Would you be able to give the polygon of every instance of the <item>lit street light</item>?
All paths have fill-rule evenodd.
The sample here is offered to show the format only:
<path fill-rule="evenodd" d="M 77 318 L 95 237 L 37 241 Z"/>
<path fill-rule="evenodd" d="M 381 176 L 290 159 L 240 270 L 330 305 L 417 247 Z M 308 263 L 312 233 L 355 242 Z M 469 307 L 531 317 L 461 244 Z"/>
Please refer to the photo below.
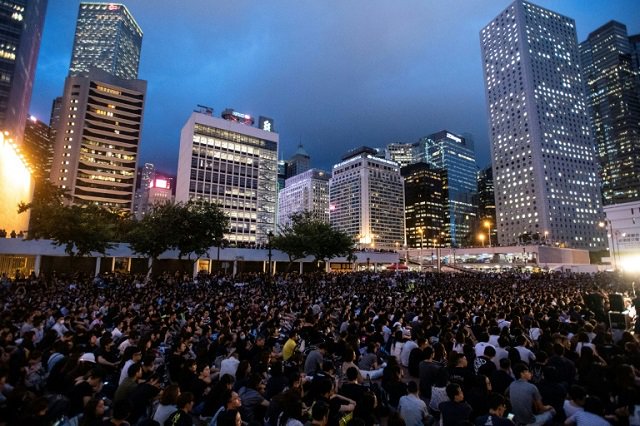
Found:
<path fill-rule="evenodd" d="M 484 242 L 485 240 L 485 235 L 483 234 L 479 234 L 478 237 L 482 244 L 483 249 L 485 246 Z"/>
<path fill-rule="evenodd" d="M 491 238 L 491 222 L 488 220 L 487 220 L 483 222 L 485 223 L 484 224 L 487 229 L 487 235 L 490 249 L 492 247 Z"/>

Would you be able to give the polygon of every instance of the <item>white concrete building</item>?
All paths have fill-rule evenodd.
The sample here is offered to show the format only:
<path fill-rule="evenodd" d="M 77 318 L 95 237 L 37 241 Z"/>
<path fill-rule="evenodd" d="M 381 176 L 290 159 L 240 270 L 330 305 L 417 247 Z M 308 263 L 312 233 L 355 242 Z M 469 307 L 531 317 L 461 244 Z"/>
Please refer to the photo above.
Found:
<path fill-rule="evenodd" d="M 286 226 L 289 222 L 289 218 L 296 213 L 307 212 L 311 213 L 314 218 L 329 223 L 329 183 L 330 175 L 328 172 L 317 169 L 311 169 L 286 179 L 285 187 L 278 193 L 278 226 Z"/>
<path fill-rule="evenodd" d="M 181 134 L 176 191 L 176 202 L 199 200 L 220 204 L 230 219 L 230 230 L 224 237 L 235 244 L 266 244 L 268 232 L 275 232 L 277 191 L 277 155 L 279 139 L 279 134 L 253 127 L 245 120 L 236 121 L 214 117 L 208 113 L 193 112 L 183 127 Z M 237 115 L 249 116 L 233 112 Z"/>
<path fill-rule="evenodd" d="M 331 225 L 353 236 L 361 248 L 377 248 L 394 249 L 404 244 L 405 239 L 404 210 L 404 187 L 398 163 L 376 157 L 377 150 L 361 146 L 342 157 L 342 162 L 333 166 L 332 177 L 330 181 L 330 221 Z"/>
<path fill-rule="evenodd" d="M 595 250 L 605 247 L 605 237 L 597 222 L 603 217 L 595 146 L 589 124 L 574 20 L 522 0 L 517 0 L 506 8 L 480 32 L 490 133 L 497 216 L 498 240 L 501 245 L 515 244 L 521 234 L 545 236 L 547 240 L 563 246 Z"/>

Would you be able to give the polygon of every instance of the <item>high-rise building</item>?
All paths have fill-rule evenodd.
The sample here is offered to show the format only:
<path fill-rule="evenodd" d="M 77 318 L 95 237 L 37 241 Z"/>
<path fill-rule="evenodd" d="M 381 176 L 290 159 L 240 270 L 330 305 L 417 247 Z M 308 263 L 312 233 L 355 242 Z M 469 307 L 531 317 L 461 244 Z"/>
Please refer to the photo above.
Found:
<path fill-rule="evenodd" d="M 9 131 L 9 136 L 16 144 L 21 144 L 28 115 L 37 61 L 47 5 L 47 0 L 5 0 L 0 3 L 0 59 L 0 131 Z"/>
<path fill-rule="evenodd" d="M 640 200 L 640 70 L 634 65 L 632 56 L 633 48 L 628 36 L 626 26 L 616 21 L 611 21 L 592 32 L 580 46 L 583 77 L 586 83 L 588 108 L 591 117 L 592 131 L 595 138 L 600 165 L 603 206 Z"/>
<path fill-rule="evenodd" d="M 51 169 L 53 154 L 53 144 L 50 138 L 50 130 L 49 126 L 35 117 L 31 116 L 27 121 L 24 136 L 24 141 L 22 147 L 26 159 L 31 168 L 34 177 L 40 179 L 48 179 Z"/>
<path fill-rule="evenodd" d="M 572 247 L 594 249 L 604 247 L 604 238 L 597 225 L 602 213 L 597 165 L 593 140 L 590 129 L 580 69 L 578 45 L 574 20 L 522 0 L 516 0 L 487 25 L 480 33 L 490 133 L 492 162 L 496 197 L 498 240 L 501 245 L 515 244 L 526 234 L 539 236 L 546 233 L 552 241 Z"/>
<path fill-rule="evenodd" d="M 386 146 L 385 151 L 385 158 L 392 161 L 396 162 L 400 167 L 404 167 L 415 162 L 414 156 L 415 144 L 401 143 L 391 143 Z"/>
<path fill-rule="evenodd" d="M 496 226 L 496 218 L 495 195 L 493 179 L 493 171 L 491 166 L 482 169 L 478 173 L 478 222 L 477 231 L 483 235 L 486 233 L 491 244 L 497 244 L 495 232 Z"/>
<path fill-rule="evenodd" d="M 304 172 L 310 169 L 310 156 L 304 148 L 302 144 L 299 144 L 297 149 L 293 156 L 287 161 L 286 174 L 287 178 L 291 177 Z"/>
<path fill-rule="evenodd" d="M 325 171 L 317 169 L 310 169 L 306 171 L 291 177 L 286 180 L 285 188 L 278 193 L 278 225 L 283 227 L 287 225 L 291 216 L 296 213 L 309 212 L 314 219 L 329 223 L 329 183 L 330 175 Z"/>
<path fill-rule="evenodd" d="M 57 130 L 50 182 L 67 189 L 75 202 L 90 202 L 118 209 L 131 210 L 133 206 L 136 173 L 146 92 L 146 80 L 124 80 L 95 68 L 85 76 L 71 76 L 66 78 L 62 106 L 62 117 Z"/>
<path fill-rule="evenodd" d="M 445 170 L 444 192 L 447 205 L 444 214 L 444 228 L 439 231 L 444 233 L 444 239 L 439 237 L 439 244 L 455 247 L 466 245 L 472 237 L 472 226 L 476 218 L 477 212 L 476 196 L 477 190 L 476 164 L 474 146 L 462 136 L 444 130 L 422 138 L 417 144 L 417 158 L 436 168 Z"/>
<path fill-rule="evenodd" d="M 382 248 L 395 249 L 404 243 L 404 192 L 403 181 L 397 163 L 377 157 L 378 151 L 367 147 L 361 147 L 347 153 L 338 164 L 334 165 L 330 182 L 330 222 L 332 226 L 353 236 L 362 248 Z"/>
<path fill-rule="evenodd" d="M 57 128 L 59 124 L 61 118 L 62 110 L 61 112 L 63 98 L 60 96 L 55 98 L 52 102 L 52 106 L 49 123 L 50 134 L 49 135 L 51 140 L 55 142 L 57 135 Z"/>
<path fill-rule="evenodd" d="M 442 169 L 437 169 L 423 162 L 411 164 L 401 168 L 401 174 L 404 179 L 405 209 L 406 243 L 409 248 L 427 248 L 436 246 L 440 238 L 440 233 L 444 226 L 444 213 L 446 202 L 444 187 L 446 172 Z"/>
<path fill-rule="evenodd" d="M 230 219 L 230 230 L 224 237 L 231 242 L 239 244 L 267 244 L 269 232 L 275 232 L 277 189 L 277 157 L 279 134 L 253 127 L 243 121 L 229 120 L 198 112 L 193 112 L 181 131 L 176 196 L 176 201 L 183 202 L 197 200 L 219 204 Z"/>
<path fill-rule="evenodd" d="M 86 74 L 92 68 L 97 68 L 119 78 L 127 80 L 137 79 L 143 32 L 125 5 L 114 3 L 84 2 L 80 4 L 70 66 L 70 76 Z"/>
<path fill-rule="evenodd" d="M 174 198 L 173 190 L 175 181 L 172 177 L 164 176 L 156 173 L 154 168 L 152 176 L 147 179 L 144 179 L 144 183 L 135 191 L 135 195 L 133 212 L 135 217 L 139 220 L 147 214 L 155 205 L 173 202 Z M 145 166 L 149 166 L 148 162 Z"/>
<path fill-rule="evenodd" d="M 147 213 L 148 202 L 147 204 L 149 189 L 154 178 L 155 180 L 156 172 L 155 165 L 151 163 L 145 163 L 144 165 L 137 168 L 136 177 L 136 185 L 134 195 L 133 212 L 134 216 L 138 219 L 142 218 Z"/>
<path fill-rule="evenodd" d="M 112 3 L 96 3 L 84 2 L 80 4 L 69 75 L 66 80 L 62 100 L 53 102 L 60 107 L 55 128 L 55 148 L 51 174 L 52 183 L 68 189 L 74 202 L 94 203 L 113 208 L 127 210 L 133 209 L 137 165 L 146 93 L 146 80 L 137 80 L 142 34 L 140 28 L 124 5 Z M 52 122 L 56 120 L 54 107 Z"/>

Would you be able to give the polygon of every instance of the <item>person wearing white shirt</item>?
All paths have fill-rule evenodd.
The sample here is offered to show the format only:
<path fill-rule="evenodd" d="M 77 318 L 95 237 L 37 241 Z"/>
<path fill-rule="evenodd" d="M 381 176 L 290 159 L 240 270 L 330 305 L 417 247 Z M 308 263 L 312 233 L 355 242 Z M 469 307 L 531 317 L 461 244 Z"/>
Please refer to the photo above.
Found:
<path fill-rule="evenodd" d="M 137 347 L 133 346 L 129 346 L 125 351 L 125 358 L 128 358 L 125 363 L 121 371 L 119 379 L 118 385 L 121 385 L 127 377 L 128 370 L 131 365 L 138 362 L 142 359 L 142 353 Z"/>
<path fill-rule="evenodd" d="M 400 362 L 403 367 L 408 367 L 409 363 L 409 359 L 411 351 L 419 347 L 417 343 L 413 340 L 407 340 L 402 347 L 400 354 Z"/>

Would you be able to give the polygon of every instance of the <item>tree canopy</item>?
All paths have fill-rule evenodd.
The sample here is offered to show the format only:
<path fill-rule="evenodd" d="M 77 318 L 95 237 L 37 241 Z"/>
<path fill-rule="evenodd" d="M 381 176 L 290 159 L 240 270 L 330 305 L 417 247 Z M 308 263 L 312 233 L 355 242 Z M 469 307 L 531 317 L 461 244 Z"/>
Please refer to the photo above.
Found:
<path fill-rule="evenodd" d="M 55 245 L 65 246 L 65 252 L 71 256 L 85 256 L 93 252 L 105 255 L 107 250 L 113 247 L 113 242 L 118 240 L 121 218 L 117 213 L 94 204 L 84 204 L 68 205 L 69 198 L 65 191 L 48 182 L 44 182 L 35 194 L 31 203 L 19 203 L 18 210 L 19 214 L 31 211 L 30 228 L 26 239 L 39 239 L 44 238 L 51 239 Z"/>
<path fill-rule="evenodd" d="M 127 240 L 134 252 L 145 255 L 154 261 L 165 251 L 175 249 L 179 250 L 179 257 L 188 256 L 195 254 L 196 258 L 205 254 L 212 246 L 222 243 L 224 234 L 227 230 L 229 225 L 228 218 L 218 205 L 204 202 L 190 202 L 186 204 L 178 203 L 169 203 L 156 205 L 140 220 L 133 223 L 129 232 Z"/>
<path fill-rule="evenodd" d="M 330 224 L 315 218 L 308 212 L 292 214 L 289 224 L 280 228 L 278 234 L 272 240 L 272 246 L 287 254 L 291 262 L 311 255 L 317 262 L 340 256 L 350 256 L 354 250 L 354 241 L 352 237 L 341 231 L 332 228 Z"/>

